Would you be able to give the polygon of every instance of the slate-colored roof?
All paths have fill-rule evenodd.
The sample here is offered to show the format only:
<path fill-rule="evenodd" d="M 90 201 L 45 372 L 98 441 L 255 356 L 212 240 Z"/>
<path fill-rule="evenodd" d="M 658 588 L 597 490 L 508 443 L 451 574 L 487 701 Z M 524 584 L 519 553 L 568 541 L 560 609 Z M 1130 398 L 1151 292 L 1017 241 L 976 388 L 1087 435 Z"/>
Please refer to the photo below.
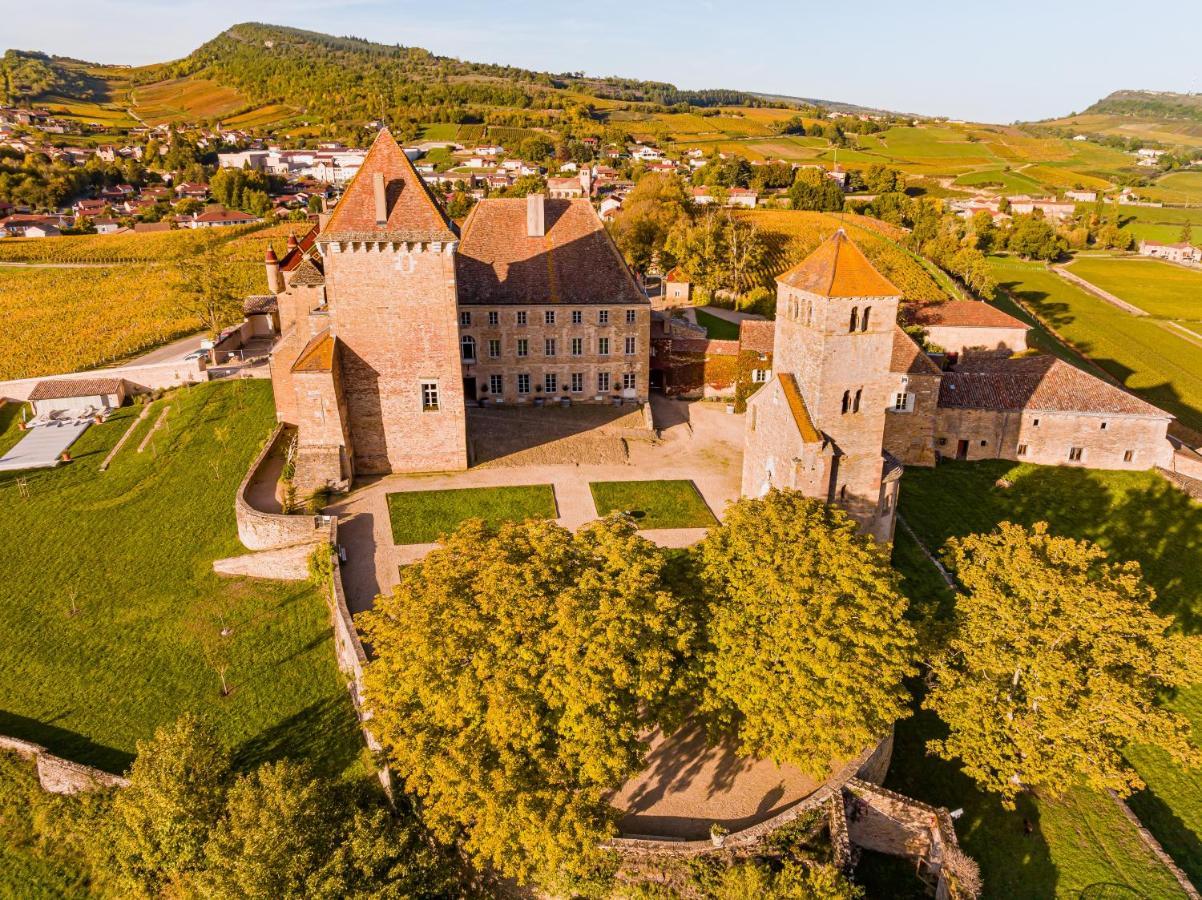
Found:
<path fill-rule="evenodd" d="M 921 349 L 915 341 L 903 331 L 901 327 L 895 325 L 893 339 L 890 371 L 895 373 L 939 375 L 941 370 Z"/>
<path fill-rule="evenodd" d="M 1035 411 L 1126 415 L 1170 419 L 1169 414 L 1104 381 L 1054 357 L 1033 356 L 1004 359 L 977 359 L 973 357 L 943 375 L 938 404 L 946 408 L 966 408 L 1008 411 Z"/>
<path fill-rule="evenodd" d="M 277 297 L 273 294 L 266 295 L 252 295 L 245 298 L 243 302 L 243 310 L 246 315 L 269 313 L 278 311 L 278 304 Z"/>
<path fill-rule="evenodd" d="M 335 339 L 326 328 L 310 340 L 291 367 L 291 372 L 332 372 L 335 346 Z"/>
<path fill-rule="evenodd" d="M 779 376 L 780 382 L 794 421 L 802 438 L 805 443 L 815 443 L 821 441 L 821 437 L 811 419 L 803 397 L 792 373 L 784 373 Z"/>
<path fill-rule="evenodd" d="M 544 236 L 527 235 L 527 198 L 503 198 L 481 200 L 468 215 L 456 259 L 456 277 L 460 304 L 495 305 L 555 304 L 574 305 L 601 304 L 629 305 L 650 303 L 633 278 L 588 199 L 544 199 Z"/>
<path fill-rule="evenodd" d="M 94 378 L 92 379 L 55 379 L 41 381 L 36 384 L 29 395 L 28 400 L 33 401 L 93 396 L 118 393 L 124 381 L 119 378 Z"/>
<path fill-rule="evenodd" d="M 775 325 L 774 321 L 745 319 L 739 323 L 739 342 L 741 349 L 747 350 L 759 353 L 771 353 L 774 348 Z"/>
<path fill-rule="evenodd" d="M 902 292 L 877 271 L 841 228 L 800 263 L 779 276 L 776 280 L 791 287 L 829 298 L 874 297 L 900 297 Z"/>
<path fill-rule="evenodd" d="M 914 314 L 915 322 L 926 327 L 975 327 L 1008 328 L 1028 330 L 1029 325 L 983 301 L 965 300 L 950 300 L 942 303 L 930 303 L 916 307 Z"/>
<path fill-rule="evenodd" d="M 388 130 L 380 131 L 321 234 L 320 240 L 388 240 L 402 242 L 448 242 L 457 239 L 452 225 L 422 179 Z M 384 224 L 377 224 L 374 181 L 375 174 L 384 174 L 387 219 Z"/>

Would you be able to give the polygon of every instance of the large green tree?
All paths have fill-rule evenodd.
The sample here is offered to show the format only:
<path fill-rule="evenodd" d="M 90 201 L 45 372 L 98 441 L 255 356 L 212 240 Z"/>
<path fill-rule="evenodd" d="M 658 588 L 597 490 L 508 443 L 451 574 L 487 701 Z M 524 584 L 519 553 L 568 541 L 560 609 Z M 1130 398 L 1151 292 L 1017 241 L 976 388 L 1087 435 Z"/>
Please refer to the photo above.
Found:
<path fill-rule="evenodd" d="M 697 285 L 711 291 L 722 289 L 738 294 L 751 287 L 750 281 L 764 259 L 766 248 L 757 228 L 752 222 L 736 218 L 726 209 L 707 211 L 695 220 L 681 220 L 669 235 L 666 250 Z"/>
<path fill-rule="evenodd" d="M 197 319 L 211 340 L 215 341 L 224 328 L 240 320 L 243 314 L 242 299 L 238 291 L 230 260 L 215 250 L 209 250 L 188 260 L 180 265 L 175 286 L 175 295 L 182 310 Z M 210 351 L 210 362 L 216 363 L 216 349 Z"/>
<path fill-rule="evenodd" d="M 793 210 L 839 211 L 843 209 L 844 199 L 842 188 L 821 168 L 804 168 L 798 170 L 794 181 L 788 192 Z"/>
<path fill-rule="evenodd" d="M 826 775 L 831 763 L 855 755 L 888 733 L 894 722 L 907 714 L 908 696 L 902 681 L 914 672 L 915 634 L 904 618 L 906 606 L 884 550 L 841 510 L 793 491 L 772 490 L 762 499 L 742 499 L 729 508 L 722 524 L 711 530 L 697 551 L 708 598 L 708 642 L 700 658 L 705 677 L 705 708 L 722 731 L 736 735 L 745 754 L 788 761 L 816 775 Z"/>
<path fill-rule="evenodd" d="M 1172 620 L 1152 612 L 1154 593 L 1144 582 L 1137 562 L 1111 563 L 1102 549 L 1088 542 L 1049 535 L 1046 522 L 1030 528 L 1003 522 L 994 532 L 950 540 L 946 554 L 960 584 L 953 639 L 933 664 L 931 689 L 924 703 L 949 726 L 950 735 L 929 745 L 943 759 L 960 759 L 967 774 L 1010 805 L 1020 792 L 1030 789 L 1056 796 L 1079 782 L 1125 794 L 1143 785 L 1121 754 L 1132 742 L 1160 747 L 1182 764 L 1202 763 L 1202 752 L 1190 742 L 1188 720 L 1157 703 L 1161 691 L 1197 682 L 1202 674 L 1202 654 L 1194 638 L 1168 632 Z"/>
<path fill-rule="evenodd" d="M 669 236 L 678 225 L 691 219 L 693 208 L 690 196 L 681 180 L 673 175 L 655 173 L 643 176 L 629 193 L 610 227 L 612 236 L 629 264 L 638 271 L 645 271 L 657 256 L 665 268 L 675 261 L 663 253 Z"/>
<path fill-rule="evenodd" d="M 690 608 L 668 588 L 665 552 L 639 537 L 629 519 L 613 518 L 594 523 L 574 534 L 550 522 L 511 523 L 493 531 L 477 520 L 469 521 L 424 560 L 403 570 L 397 589 L 364 618 L 364 631 L 376 655 L 365 673 L 375 729 L 436 835 L 447 842 L 461 837 L 466 851 L 507 875 L 548 885 L 589 874 L 605 859 L 597 844 L 612 833 L 616 814 L 604 798 L 642 768 L 645 745 L 641 737 L 648 727 L 672 719 L 686 686 L 677 676 L 696 630 Z"/>

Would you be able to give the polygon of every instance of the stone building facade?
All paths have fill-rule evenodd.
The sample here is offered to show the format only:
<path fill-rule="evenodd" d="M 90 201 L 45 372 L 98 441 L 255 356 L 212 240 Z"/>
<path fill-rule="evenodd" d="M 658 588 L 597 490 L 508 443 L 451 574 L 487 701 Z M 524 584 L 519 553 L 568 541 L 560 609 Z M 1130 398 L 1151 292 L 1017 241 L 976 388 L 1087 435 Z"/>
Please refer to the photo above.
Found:
<path fill-rule="evenodd" d="M 467 467 L 466 401 L 538 402 L 538 397 L 584 401 L 647 400 L 650 304 L 606 234 L 588 199 L 525 198 L 484 201 L 478 204 L 459 235 L 390 133 L 382 130 L 334 212 L 301 241 L 291 240 L 282 260 L 269 249 L 265 266 L 280 332 L 270 363 L 279 421 L 297 426 L 296 484 L 301 491 L 348 484 L 355 475 L 459 470 Z M 259 299 L 257 312 L 273 311 Z"/>

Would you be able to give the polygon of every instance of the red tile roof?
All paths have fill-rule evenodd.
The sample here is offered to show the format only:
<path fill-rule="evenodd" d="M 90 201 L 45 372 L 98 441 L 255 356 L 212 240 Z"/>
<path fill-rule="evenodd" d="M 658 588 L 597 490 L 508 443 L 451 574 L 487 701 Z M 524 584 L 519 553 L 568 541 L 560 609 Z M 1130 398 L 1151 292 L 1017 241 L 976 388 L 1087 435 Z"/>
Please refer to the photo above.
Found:
<path fill-rule="evenodd" d="M 318 230 L 315 224 L 299 241 L 296 247 L 288 249 L 281 261 L 281 270 L 286 272 L 296 268 L 309 253 L 315 244 Z"/>
<path fill-rule="evenodd" d="M 917 343 L 898 326 L 894 328 L 890 372 L 913 374 L 929 374 L 938 375 L 941 371 L 920 348 Z"/>
<path fill-rule="evenodd" d="M 1046 356 L 1007 358 L 972 358 L 943 375 L 939 398 L 940 407 L 1019 411 L 1023 410 L 1073 413 L 1099 413 L 1170 419 L 1169 414 L 1100 379 L 1054 357 Z"/>
<path fill-rule="evenodd" d="M 448 242 L 456 239 L 453 227 L 408 158 L 387 129 L 383 129 L 379 133 L 322 232 L 322 240 L 390 240 L 408 242 Z M 384 224 L 377 224 L 374 179 L 377 174 L 384 175 L 387 219 Z"/>
<path fill-rule="evenodd" d="M 940 303 L 925 304 L 915 307 L 914 320 L 923 326 L 1008 328 L 1028 330 L 1030 326 L 983 301 L 965 300 L 951 300 Z"/>
<path fill-rule="evenodd" d="M 742 349 L 762 353 L 771 353 L 774 348 L 775 322 L 771 321 L 744 319 L 739 324 L 739 344 Z"/>
<path fill-rule="evenodd" d="M 545 235 L 532 237 L 527 234 L 527 198 L 520 198 L 483 199 L 472 210 L 463 226 L 463 235 L 456 258 L 456 276 L 460 304 L 645 304 L 650 303 L 637 285 L 588 199 L 544 199 Z"/>
<path fill-rule="evenodd" d="M 94 378 L 92 379 L 63 379 L 39 381 L 28 396 L 28 400 L 33 401 L 93 396 L 118 393 L 124 381 L 119 378 Z"/>
<path fill-rule="evenodd" d="M 821 437 L 813 423 L 794 376 L 790 373 L 784 373 L 779 376 L 782 389 L 789 406 L 793 419 L 804 442 L 809 443 L 815 443 L 820 441 Z"/>
<path fill-rule="evenodd" d="M 830 298 L 871 297 L 897 297 L 903 293 L 877 271 L 841 228 L 800 263 L 778 277 L 777 281 L 800 290 Z"/>

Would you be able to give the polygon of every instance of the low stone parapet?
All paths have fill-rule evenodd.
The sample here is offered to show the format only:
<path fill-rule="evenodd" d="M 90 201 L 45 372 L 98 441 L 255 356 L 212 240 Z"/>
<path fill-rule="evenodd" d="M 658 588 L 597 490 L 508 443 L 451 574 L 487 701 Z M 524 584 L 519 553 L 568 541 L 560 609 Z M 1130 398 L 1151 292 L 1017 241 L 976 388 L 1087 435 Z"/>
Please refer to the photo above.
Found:
<path fill-rule="evenodd" d="M 332 517 L 318 515 L 288 515 L 256 509 L 248 499 L 248 488 L 263 466 L 285 438 L 287 432 L 284 424 L 279 424 L 252 463 L 238 488 L 235 499 L 235 515 L 240 540 L 249 550 L 265 550 L 321 541 L 331 542 Z"/>
<path fill-rule="evenodd" d="M 92 767 L 61 758 L 50 753 L 43 746 L 24 740 L 0 735 L 0 751 L 10 751 L 26 759 L 31 759 L 36 762 L 38 778 L 42 788 L 48 792 L 60 794 L 71 794 L 115 787 L 125 787 L 129 783 L 126 778 Z"/>

